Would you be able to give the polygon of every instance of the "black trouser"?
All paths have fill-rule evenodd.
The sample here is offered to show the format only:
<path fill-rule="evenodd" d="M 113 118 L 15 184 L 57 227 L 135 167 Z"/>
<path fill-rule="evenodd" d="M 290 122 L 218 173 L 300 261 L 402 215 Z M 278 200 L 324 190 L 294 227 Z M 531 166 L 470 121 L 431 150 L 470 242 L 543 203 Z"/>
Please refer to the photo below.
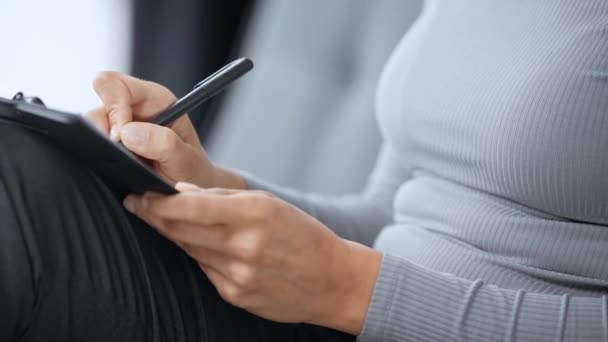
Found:
<path fill-rule="evenodd" d="M 322 328 L 296 324 L 281 324 L 262 319 L 230 305 L 221 299 L 209 281 L 188 256 L 141 221 L 125 212 L 119 201 L 105 185 L 88 170 L 40 137 L 8 123 L 0 122 L 0 341 L 206 341 L 351 341 L 353 337 Z"/>

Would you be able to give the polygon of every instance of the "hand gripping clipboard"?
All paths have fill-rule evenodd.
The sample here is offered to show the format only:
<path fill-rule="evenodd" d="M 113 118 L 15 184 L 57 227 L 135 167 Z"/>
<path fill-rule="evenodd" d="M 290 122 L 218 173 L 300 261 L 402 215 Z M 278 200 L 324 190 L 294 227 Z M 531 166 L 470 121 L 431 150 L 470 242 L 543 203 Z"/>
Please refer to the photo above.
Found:
<path fill-rule="evenodd" d="M 12 100 L 0 98 L 0 120 L 10 122 L 35 132 L 54 144 L 94 172 L 113 192 L 121 196 L 131 193 L 139 194 L 150 191 L 168 194 L 177 193 L 175 189 L 160 177 L 146 164 L 120 144 L 112 141 L 95 127 L 82 115 L 64 112 L 47 108 L 41 100 L 35 97 L 25 97 L 19 92 Z"/>

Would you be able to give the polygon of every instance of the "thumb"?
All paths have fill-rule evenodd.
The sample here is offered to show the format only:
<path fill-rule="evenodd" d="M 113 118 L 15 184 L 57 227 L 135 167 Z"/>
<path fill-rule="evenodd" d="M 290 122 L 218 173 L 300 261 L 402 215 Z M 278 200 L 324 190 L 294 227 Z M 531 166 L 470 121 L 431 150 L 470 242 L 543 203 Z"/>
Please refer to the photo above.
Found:
<path fill-rule="evenodd" d="M 131 122 L 123 125 L 120 131 L 120 139 L 126 148 L 140 156 L 163 164 L 170 162 L 170 159 L 178 158 L 187 150 L 187 146 L 177 134 L 170 128 L 153 124 L 144 122 Z"/>

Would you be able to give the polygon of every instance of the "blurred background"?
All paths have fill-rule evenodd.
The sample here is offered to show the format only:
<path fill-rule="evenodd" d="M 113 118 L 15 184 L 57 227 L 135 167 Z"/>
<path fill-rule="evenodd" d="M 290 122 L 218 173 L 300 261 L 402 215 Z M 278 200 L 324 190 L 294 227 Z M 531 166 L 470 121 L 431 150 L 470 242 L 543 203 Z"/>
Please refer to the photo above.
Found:
<path fill-rule="evenodd" d="M 392 50 L 420 12 L 421 0 L 318 0 L 298 1 L 276 0 L 86 0 L 1 0 L 0 5 L 0 30 L 3 34 L 0 51 L 0 97 L 11 97 L 17 90 L 42 97 L 48 106 L 74 112 L 83 112 L 99 104 L 90 84 L 100 70 L 116 70 L 164 84 L 179 96 L 189 91 L 194 84 L 233 58 L 243 55 L 254 60 L 255 68 L 235 85 L 191 116 L 211 157 L 217 162 L 227 166 L 245 170 L 278 184 L 321 193 L 338 194 L 357 192 L 363 187 L 375 160 L 380 141 L 375 121 L 374 104 L 375 87 L 384 63 Z"/>

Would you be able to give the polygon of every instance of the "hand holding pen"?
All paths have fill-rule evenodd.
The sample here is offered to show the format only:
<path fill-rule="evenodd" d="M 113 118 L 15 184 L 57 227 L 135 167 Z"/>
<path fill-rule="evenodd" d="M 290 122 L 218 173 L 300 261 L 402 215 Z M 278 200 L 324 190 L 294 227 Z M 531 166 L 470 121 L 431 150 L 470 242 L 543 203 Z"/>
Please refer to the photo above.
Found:
<path fill-rule="evenodd" d="M 172 184 L 178 181 L 186 181 L 204 187 L 223 187 L 242 188 L 246 185 L 240 177 L 224 169 L 215 166 L 210 162 L 204 149 L 201 144 L 196 131 L 186 113 L 195 109 L 252 68 L 252 62 L 244 57 L 227 65 L 195 86 L 194 90 L 179 100 L 171 91 L 159 84 L 142 80 L 121 73 L 105 71 L 99 74 L 94 82 L 95 90 L 103 102 L 102 106 L 89 112 L 87 116 L 97 128 L 110 135 L 111 140 L 119 141 L 132 152 L 150 161 L 153 168 L 159 175 Z"/>

